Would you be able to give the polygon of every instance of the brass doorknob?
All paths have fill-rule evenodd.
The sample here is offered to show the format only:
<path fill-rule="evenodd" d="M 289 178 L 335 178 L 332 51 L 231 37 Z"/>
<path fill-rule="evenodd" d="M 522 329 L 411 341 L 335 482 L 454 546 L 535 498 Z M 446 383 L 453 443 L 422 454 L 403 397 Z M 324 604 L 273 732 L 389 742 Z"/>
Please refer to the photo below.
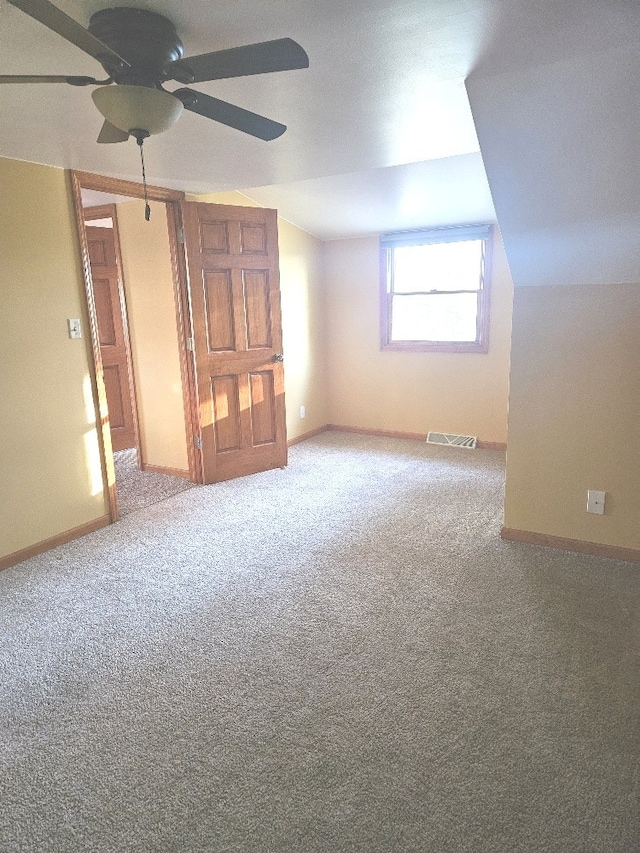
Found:
<path fill-rule="evenodd" d="M 279 363 L 284 361 L 284 355 L 280 353 L 276 353 L 273 357 L 273 361 Z"/>

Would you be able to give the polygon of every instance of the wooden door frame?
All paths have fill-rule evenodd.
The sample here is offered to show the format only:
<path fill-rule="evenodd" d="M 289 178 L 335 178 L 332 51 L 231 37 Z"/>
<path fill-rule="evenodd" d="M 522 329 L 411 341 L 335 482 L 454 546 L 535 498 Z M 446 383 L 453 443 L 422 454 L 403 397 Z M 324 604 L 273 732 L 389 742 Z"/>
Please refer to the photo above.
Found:
<path fill-rule="evenodd" d="M 111 523 L 119 518 L 117 500 L 114 464 L 102 360 L 100 350 L 97 322 L 81 193 L 84 189 L 144 199 L 146 193 L 142 184 L 84 172 L 71 170 L 70 178 L 85 290 L 94 369 L 93 376 L 94 403 L 98 414 L 97 429 L 103 475 Z M 192 482 L 203 483 L 201 452 L 195 446 L 200 431 L 197 393 L 194 364 L 187 343 L 192 335 L 190 302 L 184 244 L 178 237 L 182 230 L 182 217 L 181 204 L 184 200 L 184 192 L 149 185 L 146 190 L 149 200 L 163 202 L 166 206 L 171 264 L 178 333 L 178 344 L 183 397 L 189 476 Z"/>
<path fill-rule="evenodd" d="M 113 225 L 113 238 L 117 275 L 118 297 L 127 361 L 127 388 L 133 419 L 133 425 L 138 463 L 138 467 L 141 467 L 142 458 L 137 405 L 137 398 L 130 340 L 128 314 L 124 289 L 124 282 L 120 249 L 117 210 L 115 204 L 107 204 L 83 209 L 83 220 L 86 228 L 86 222 L 96 219 L 111 218 Z M 92 294 L 91 302 L 95 304 L 95 297 L 92 280 L 90 283 Z"/>

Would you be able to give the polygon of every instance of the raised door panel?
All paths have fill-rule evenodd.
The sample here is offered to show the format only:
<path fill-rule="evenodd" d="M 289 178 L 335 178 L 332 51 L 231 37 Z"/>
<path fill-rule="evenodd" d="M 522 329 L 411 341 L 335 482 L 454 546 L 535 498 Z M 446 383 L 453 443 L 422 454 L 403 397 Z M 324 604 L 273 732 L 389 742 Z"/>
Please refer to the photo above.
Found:
<path fill-rule="evenodd" d="M 109 262 L 107 256 L 106 240 L 99 238 L 89 238 L 88 240 L 88 247 L 89 257 L 92 269 L 97 269 L 101 267 L 108 266 Z"/>
<path fill-rule="evenodd" d="M 116 364 L 104 365 L 104 382 L 107 395 L 109 410 L 109 417 L 111 430 L 126 427 L 125 414 L 125 399 L 120 365 Z"/>
<path fill-rule="evenodd" d="M 214 220 L 209 219 L 200 222 L 199 228 L 200 248 L 202 252 L 226 255 L 229 251 L 229 235 L 227 222 L 224 220 Z"/>
<path fill-rule="evenodd" d="M 116 266 L 115 245 L 113 237 L 112 229 L 90 226 L 88 230 L 88 235 L 87 239 L 90 264 L 93 272 L 94 268 L 98 270 L 102 267 L 114 268 Z"/>
<path fill-rule="evenodd" d="M 239 225 L 239 237 L 240 253 L 243 255 L 256 255 L 267 256 L 267 231 L 265 225 L 258 223 L 251 223 L 241 222 Z"/>
<path fill-rule="evenodd" d="M 217 376 L 212 379 L 213 420 L 215 436 L 215 453 L 223 453 L 240 449 L 242 445 L 242 435 L 240 417 L 239 385 L 237 376 L 233 375 Z"/>
<path fill-rule="evenodd" d="M 276 441 L 277 432 L 276 427 L 274 402 L 275 398 L 272 370 L 249 373 L 250 403 L 252 434 L 252 445 L 255 447 L 259 445 L 272 444 Z"/>
<path fill-rule="evenodd" d="M 112 301 L 112 287 L 109 278 L 100 278 L 93 276 L 93 282 L 94 300 L 98 325 L 99 341 L 101 347 L 114 347 L 118 345 L 116 330 L 116 322 L 114 315 Z"/>
<path fill-rule="evenodd" d="M 232 351 L 236 349 L 236 341 L 234 315 L 234 305 L 232 281 L 230 270 L 216 270 L 204 272 L 204 298 L 208 349 L 209 353 L 217 352 Z"/>
<path fill-rule="evenodd" d="M 244 281 L 244 310 L 243 315 L 248 349 L 267 348 L 272 347 L 271 332 L 269 278 L 267 270 L 245 270 L 243 275 Z"/>

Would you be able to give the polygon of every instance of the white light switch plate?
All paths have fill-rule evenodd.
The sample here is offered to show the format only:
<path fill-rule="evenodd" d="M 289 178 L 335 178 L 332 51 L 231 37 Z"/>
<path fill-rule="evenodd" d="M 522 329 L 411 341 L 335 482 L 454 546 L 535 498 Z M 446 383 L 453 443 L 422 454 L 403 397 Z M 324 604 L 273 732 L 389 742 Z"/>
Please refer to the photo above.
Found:
<path fill-rule="evenodd" d="M 595 514 L 604 514 L 606 493 L 604 491 L 588 490 L 587 505 L 587 512 Z"/>
<path fill-rule="evenodd" d="M 75 318 L 73 319 L 69 318 L 68 321 L 69 339 L 80 339 L 82 336 L 80 321 L 80 319 Z"/>

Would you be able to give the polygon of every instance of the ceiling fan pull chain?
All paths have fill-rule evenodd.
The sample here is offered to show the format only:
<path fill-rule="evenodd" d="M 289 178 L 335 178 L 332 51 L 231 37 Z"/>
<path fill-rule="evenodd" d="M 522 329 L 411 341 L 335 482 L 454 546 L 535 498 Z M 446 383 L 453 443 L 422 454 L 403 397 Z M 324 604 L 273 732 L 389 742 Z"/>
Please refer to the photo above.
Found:
<path fill-rule="evenodd" d="M 145 166 L 143 148 L 144 139 L 149 135 L 148 132 L 132 130 L 131 132 L 135 137 L 140 150 L 143 183 L 145 207 L 145 220 L 149 222 L 151 215 L 151 209 L 148 201 L 147 190 Z"/>

